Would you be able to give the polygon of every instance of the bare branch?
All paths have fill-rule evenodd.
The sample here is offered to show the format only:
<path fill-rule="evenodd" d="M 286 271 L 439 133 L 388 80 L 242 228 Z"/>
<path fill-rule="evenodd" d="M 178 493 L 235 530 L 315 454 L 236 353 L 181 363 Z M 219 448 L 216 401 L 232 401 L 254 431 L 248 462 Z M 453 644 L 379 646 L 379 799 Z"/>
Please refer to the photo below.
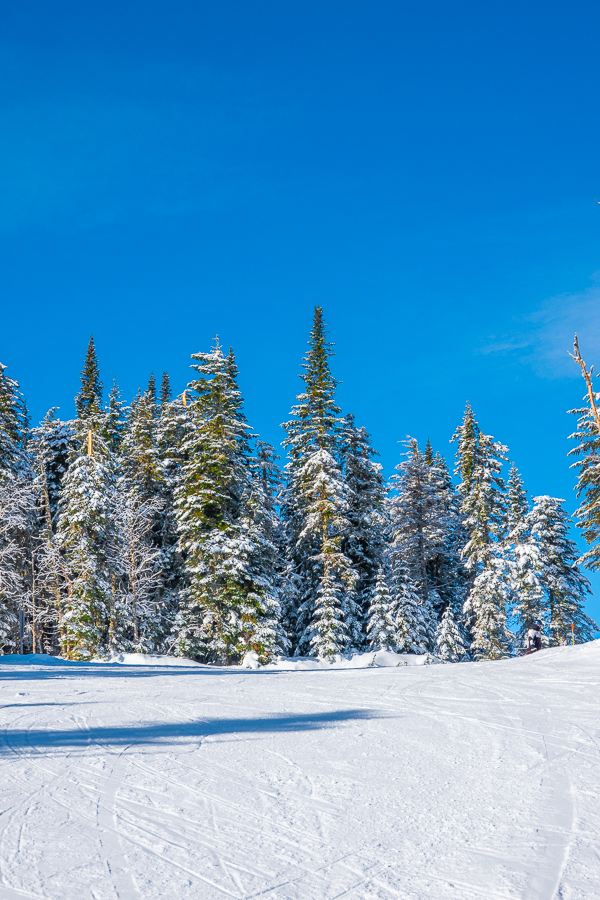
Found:
<path fill-rule="evenodd" d="M 568 353 L 579 365 L 586 383 L 590 406 L 599 435 L 600 435 L 600 414 L 596 405 L 595 393 L 593 387 L 592 381 L 593 373 L 593 366 L 588 370 L 581 356 L 577 334 L 575 334 L 574 343 L 574 353 Z"/>

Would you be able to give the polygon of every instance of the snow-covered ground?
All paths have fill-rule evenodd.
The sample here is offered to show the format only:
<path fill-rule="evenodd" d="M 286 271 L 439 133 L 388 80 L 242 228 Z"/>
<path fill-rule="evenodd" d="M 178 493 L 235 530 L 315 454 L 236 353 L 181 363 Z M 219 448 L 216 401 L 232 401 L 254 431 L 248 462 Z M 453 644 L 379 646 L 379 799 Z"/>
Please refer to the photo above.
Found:
<path fill-rule="evenodd" d="M 410 900 L 522 898 L 526 900 L 589 900 L 600 897 L 600 645 L 599 641 L 499 663 L 390 667 L 243 670 L 150 665 L 72 664 L 46 658 L 0 658 L 1 741 L 0 746 L 0 898 L 51 898 L 61 900 L 264 898 L 268 900 L 387 898 Z"/>

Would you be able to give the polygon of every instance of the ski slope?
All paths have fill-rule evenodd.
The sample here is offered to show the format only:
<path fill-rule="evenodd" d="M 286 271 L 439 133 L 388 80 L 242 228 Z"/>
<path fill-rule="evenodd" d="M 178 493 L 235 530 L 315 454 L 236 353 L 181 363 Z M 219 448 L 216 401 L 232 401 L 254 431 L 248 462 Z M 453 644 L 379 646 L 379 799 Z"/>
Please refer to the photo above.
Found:
<path fill-rule="evenodd" d="M 522 898 L 528 900 L 592 900 L 600 895 L 600 647 L 600 641 L 503 662 L 391 668 L 242 669 L 174 666 L 67 663 L 43 657 L 0 657 L 0 899 L 47 898 L 54 900 L 166 900 L 246 898 L 327 900 L 369 898 L 416 900 Z"/>

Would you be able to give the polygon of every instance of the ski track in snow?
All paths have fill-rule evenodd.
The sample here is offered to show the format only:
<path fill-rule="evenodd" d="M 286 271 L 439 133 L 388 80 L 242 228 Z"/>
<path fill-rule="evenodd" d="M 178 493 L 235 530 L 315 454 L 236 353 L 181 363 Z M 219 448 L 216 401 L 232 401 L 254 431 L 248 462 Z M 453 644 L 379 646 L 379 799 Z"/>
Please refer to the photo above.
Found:
<path fill-rule="evenodd" d="M 0 661 L 0 900 L 226 900 L 511 900 L 600 900 L 600 642 L 508 661 L 447 666 L 290 671 L 98 665 Z"/>

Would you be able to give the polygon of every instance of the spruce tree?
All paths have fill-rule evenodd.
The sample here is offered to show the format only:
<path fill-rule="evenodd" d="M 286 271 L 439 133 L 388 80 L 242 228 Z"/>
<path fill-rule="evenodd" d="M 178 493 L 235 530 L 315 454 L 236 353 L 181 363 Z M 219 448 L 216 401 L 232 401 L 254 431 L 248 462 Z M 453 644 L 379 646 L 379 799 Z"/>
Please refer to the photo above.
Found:
<path fill-rule="evenodd" d="M 82 422 L 90 419 L 94 421 L 100 418 L 101 412 L 103 387 L 100 377 L 99 366 L 95 348 L 93 336 L 91 336 L 88 346 L 84 366 L 81 375 L 81 388 L 75 399 L 78 420 Z"/>
<path fill-rule="evenodd" d="M 419 591 L 423 622 L 431 622 L 434 630 L 427 634 L 426 643 L 431 646 L 434 638 L 435 623 L 434 604 L 440 606 L 440 597 L 431 589 L 429 567 L 432 560 L 442 552 L 445 540 L 444 509 L 440 506 L 433 466 L 427 463 L 424 454 L 420 452 L 416 440 L 409 438 L 406 442 L 408 449 L 405 460 L 396 467 L 398 474 L 392 477 L 392 495 L 389 502 L 390 525 L 392 544 L 400 555 L 413 583 Z"/>
<path fill-rule="evenodd" d="M 121 447 L 126 427 L 126 416 L 125 405 L 121 397 L 121 393 L 115 379 L 109 394 L 107 406 L 103 417 L 102 436 L 110 452 L 117 456 L 121 451 Z"/>
<path fill-rule="evenodd" d="M 460 552 L 465 541 L 457 500 L 446 464 L 441 454 L 434 454 L 429 441 L 425 452 L 420 452 L 416 440 L 409 438 L 406 443 L 408 449 L 402 463 L 396 467 L 398 474 L 391 479 L 391 495 L 389 501 L 389 513 L 392 545 L 400 554 L 419 593 L 424 623 L 428 621 L 426 642 L 429 650 L 434 649 L 435 629 L 444 609 L 451 604 L 456 615 L 462 607 L 466 593 L 467 576 L 460 558 Z"/>
<path fill-rule="evenodd" d="M 597 401 L 599 397 L 592 387 L 593 366 L 588 374 L 586 369 L 589 390 L 586 399 L 588 405 L 568 411 L 578 417 L 576 431 L 570 435 L 570 439 L 577 441 L 577 445 L 570 450 L 569 456 L 575 456 L 576 460 L 571 467 L 577 470 L 576 494 L 580 504 L 575 513 L 577 523 L 589 548 L 581 557 L 583 564 L 594 572 L 600 569 L 600 422 L 598 418 Z M 576 345 L 577 355 L 580 349 Z"/>
<path fill-rule="evenodd" d="M 424 458 L 430 467 L 430 474 L 437 511 L 437 519 L 443 533 L 443 540 L 439 541 L 437 549 L 432 548 L 427 566 L 427 570 L 434 599 L 434 607 L 438 618 L 447 607 L 451 605 L 454 618 L 462 627 L 464 623 L 463 606 L 471 586 L 471 580 L 462 559 L 462 550 L 467 540 L 460 510 L 460 502 L 445 459 L 439 451 L 434 454 L 428 440 Z"/>
<path fill-rule="evenodd" d="M 562 506 L 563 501 L 549 496 L 534 497 L 534 506 L 526 518 L 526 526 L 530 534 L 530 540 L 535 549 L 535 576 L 541 595 L 535 616 L 545 620 L 549 646 L 569 644 L 573 638 L 579 644 L 593 639 L 597 626 L 586 614 L 584 608 L 586 594 L 590 593 L 589 581 L 579 569 L 577 548 L 569 536 L 570 518 Z M 523 617 L 530 614 L 528 610 L 521 613 Z M 528 627 L 529 623 L 525 618 L 523 625 Z"/>
<path fill-rule="evenodd" d="M 424 609 L 417 587 L 411 579 L 409 571 L 402 558 L 401 554 L 392 549 L 390 553 L 390 590 L 394 612 L 396 650 L 400 653 L 412 653 L 423 654 L 428 651 L 430 642 L 430 635 L 433 624 L 429 615 L 429 610 Z"/>
<path fill-rule="evenodd" d="M 526 640 L 526 635 L 533 619 L 544 619 L 544 594 L 538 579 L 539 559 L 539 550 L 536 540 L 531 533 L 531 518 L 528 513 L 529 505 L 521 476 L 513 463 L 510 469 L 507 484 L 507 503 L 506 532 L 503 543 L 503 556 L 508 574 L 509 592 L 507 604 L 515 624 L 517 636 L 522 642 Z"/>
<path fill-rule="evenodd" d="M 115 585 L 116 573 L 114 567 L 114 493 L 116 485 L 116 460 L 104 437 L 106 417 L 101 405 L 102 388 L 94 346 L 91 338 L 81 379 L 81 389 L 76 398 L 78 416 L 74 423 L 75 445 L 70 458 L 68 471 L 63 479 L 56 538 L 65 566 L 67 595 L 62 620 L 62 650 L 68 658 L 85 659 L 105 650 L 109 643 L 109 635 L 115 632 Z"/>
<path fill-rule="evenodd" d="M 61 421 L 56 415 L 57 408 L 53 407 L 48 412 L 40 425 L 33 429 L 30 449 L 35 461 L 35 468 L 41 478 L 42 491 L 47 491 L 47 508 L 43 511 L 48 514 L 54 529 L 58 512 L 58 506 L 64 478 L 68 468 L 70 458 L 76 446 L 76 433 L 73 423 Z"/>
<path fill-rule="evenodd" d="M 296 651 L 330 657 L 360 643 L 362 635 L 360 615 L 355 593 L 358 576 L 342 545 L 351 535 L 349 516 L 350 497 L 339 461 L 341 436 L 345 423 L 335 402 L 336 381 L 330 370 L 329 359 L 333 352 L 326 338 L 326 330 L 321 307 L 316 307 L 309 342 L 309 350 L 303 362 L 305 390 L 297 397 L 298 403 L 292 410 L 293 419 L 283 425 L 287 433 L 284 443 L 289 455 L 286 484 L 282 497 L 282 510 L 289 546 L 292 580 L 296 586 L 297 606 L 294 615 L 294 646 Z"/>
<path fill-rule="evenodd" d="M 384 484 L 381 465 L 373 461 L 373 456 L 378 455 L 372 447 L 369 435 L 364 427 L 357 428 L 354 423 L 354 416 L 350 414 L 346 416 L 341 436 L 340 454 L 345 483 L 348 495 L 348 513 L 349 532 L 342 542 L 343 551 L 350 561 L 358 577 L 356 593 L 362 619 L 366 623 L 378 571 L 381 565 L 385 541 L 386 521 Z"/>
<path fill-rule="evenodd" d="M 160 404 L 162 410 L 171 400 L 172 394 L 169 375 L 165 370 L 162 377 L 160 392 Z"/>
<path fill-rule="evenodd" d="M 10 472 L 15 473 L 27 467 L 25 448 L 28 428 L 28 417 L 26 404 L 17 382 L 6 374 L 6 367 L 0 363 L 0 478 Z"/>
<path fill-rule="evenodd" d="M 522 479 L 515 465 L 513 463 L 509 470 L 509 476 L 507 482 L 506 508 L 507 512 L 506 525 L 508 535 L 511 540 L 518 538 L 523 521 L 529 509 L 529 505 L 527 500 L 527 496 Z"/>
<path fill-rule="evenodd" d="M 436 654 L 442 661 L 451 663 L 463 661 L 468 658 L 468 653 L 460 628 L 454 618 L 451 606 L 448 606 L 445 611 L 439 624 L 436 633 Z"/>
<path fill-rule="evenodd" d="M 151 388 L 144 393 L 139 391 L 130 408 L 126 427 L 122 440 L 122 471 L 127 480 L 129 489 L 137 494 L 141 502 L 153 499 L 160 495 L 164 474 L 158 444 L 158 423 L 155 393 Z"/>
<path fill-rule="evenodd" d="M 467 542 L 462 551 L 466 567 L 474 581 L 463 608 L 473 637 L 470 649 L 476 659 L 499 659 L 510 655 L 513 637 L 507 625 L 507 604 L 510 598 L 510 572 L 502 554 L 502 542 L 506 528 L 505 488 L 501 473 L 502 465 L 506 458 L 507 448 L 481 432 L 468 403 L 462 423 L 457 429 L 452 439 L 458 442 L 455 473 L 460 479 L 458 489 L 467 537 Z"/>
<path fill-rule="evenodd" d="M 183 620 L 178 642 L 179 651 L 205 660 L 226 663 L 238 661 L 250 650 L 255 650 L 261 658 L 267 659 L 279 649 L 279 608 L 277 597 L 272 595 L 261 562 L 264 533 L 260 514 L 253 505 L 256 501 L 249 447 L 250 428 L 245 420 L 233 354 L 225 358 L 217 341 L 212 352 L 192 354 L 197 377 L 188 386 L 190 427 L 184 441 L 179 485 L 175 492 L 179 545 L 185 561 L 186 585 L 184 593 Z"/>
<path fill-rule="evenodd" d="M 84 429 L 64 480 L 59 512 L 57 539 L 68 569 L 68 593 L 63 620 L 63 651 L 67 658 L 86 659 L 103 650 L 108 640 L 108 634 L 115 631 L 113 604 L 115 575 L 113 563 L 114 533 L 113 505 L 116 476 L 112 455 L 98 434 Z"/>
<path fill-rule="evenodd" d="M 175 492 L 182 479 L 181 468 L 185 459 L 184 445 L 191 432 L 190 408 L 185 405 L 181 396 L 169 400 L 170 389 L 164 394 L 165 402 L 161 402 L 157 426 L 157 446 L 162 475 L 159 498 L 161 502 L 161 508 L 158 514 L 158 546 L 161 552 L 158 564 L 161 574 L 161 582 L 158 589 L 163 631 L 171 636 L 167 640 L 168 649 L 178 639 L 183 621 L 180 613 L 181 593 L 184 583 L 183 558 L 180 550 L 175 507 Z"/>
<path fill-rule="evenodd" d="M 388 587 L 386 575 L 384 568 L 380 567 L 377 573 L 376 582 L 368 612 L 367 625 L 367 640 L 369 648 L 375 651 L 380 650 L 397 651 L 397 633 L 395 618 L 395 607 Z"/>

